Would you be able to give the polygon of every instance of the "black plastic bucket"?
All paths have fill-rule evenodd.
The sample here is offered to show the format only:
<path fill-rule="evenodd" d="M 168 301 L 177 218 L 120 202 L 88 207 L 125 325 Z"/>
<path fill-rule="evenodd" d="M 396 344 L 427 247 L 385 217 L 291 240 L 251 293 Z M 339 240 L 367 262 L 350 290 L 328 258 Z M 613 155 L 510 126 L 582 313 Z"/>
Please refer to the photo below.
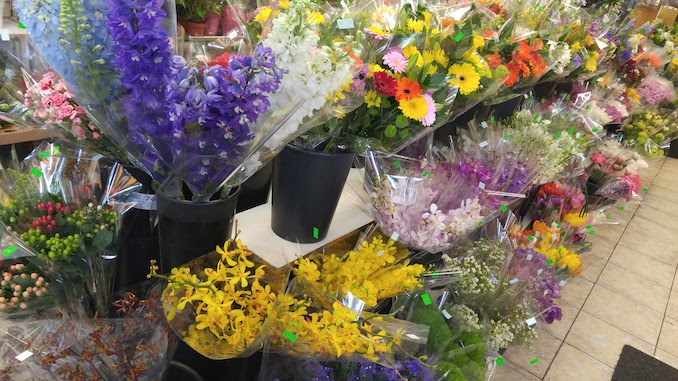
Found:
<path fill-rule="evenodd" d="M 274 159 L 272 186 L 272 218 L 271 223 L 272 229 L 278 236 L 289 241 L 303 243 L 311 243 L 321 241 L 326 237 L 347 177 L 355 155 L 354 153 L 338 153 L 330 154 L 314 151 L 303 150 L 289 145 Z"/>
<path fill-rule="evenodd" d="M 160 268 L 163 273 L 167 273 L 172 269 L 210 252 L 214 251 L 217 245 L 223 245 L 232 235 L 233 222 L 240 188 L 235 188 L 228 198 L 202 203 L 197 203 L 169 198 L 160 192 L 156 194 L 158 213 L 158 226 L 160 253 Z"/>

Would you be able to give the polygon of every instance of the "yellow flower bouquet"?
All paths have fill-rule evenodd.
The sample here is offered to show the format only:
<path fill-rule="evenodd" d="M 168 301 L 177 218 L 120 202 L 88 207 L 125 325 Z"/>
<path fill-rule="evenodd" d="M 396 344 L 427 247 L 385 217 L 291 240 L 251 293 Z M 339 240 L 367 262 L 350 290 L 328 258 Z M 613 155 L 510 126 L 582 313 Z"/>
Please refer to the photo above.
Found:
<path fill-rule="evenodd" d="M 404 258 L 410 253 L 406 248 L 398 249 L 393 240 L 389 239 L 385 243 L 383 237 L 377 236 L 371 239 L 365 239 L 354 249 L 341 256 L 316 253 L 297 260 L 293 269 L 295 275 L 304 279 L 320 288 L 325 292 L 336 297 L 345 297 L 348 292 L 364 302 L 364 308 L 373 308 L 381 301 L 406 291 L 410 291 L 422 285 L 422 275 L 426 270 L 421 264 L 411 264 Z"/>
<path fill-rule="evenodd" d="M 192 261 L 181 267 L 172 269 L 169 277 L 157 274 L 157 266 L 151 265 L 151 276 L 165 279 L 168 283 L 162 295 L 163 310 L 171 328 L 182 340 L 199 353 L 211 359 L 225 359 L 248 356 L 260 349 L 267 334 L 265 324 L 271 309 L 288 278 L 289 272 L 288 268 L 278 269 L 270 266 L 251 252 L 238 240 L 231 239 L 215 251 Z"/>
<path fill-rule="evenodd" d="M 318 287 L 302 278 L 298 277 L 291 281 L 285 294 L 279 297 L 269 319 L 271 335 L 266 350 L 298 358 L 314 358 L 332 361 L 336 360 L 353 361 L 366 360 L 393 366 L 397 355 L 411 355 L 426 344 L 428 336 L 428 327 L 393 318 L 388 315 L 379 315 L 363 311 L 357 311 L 328 294 Z"/>

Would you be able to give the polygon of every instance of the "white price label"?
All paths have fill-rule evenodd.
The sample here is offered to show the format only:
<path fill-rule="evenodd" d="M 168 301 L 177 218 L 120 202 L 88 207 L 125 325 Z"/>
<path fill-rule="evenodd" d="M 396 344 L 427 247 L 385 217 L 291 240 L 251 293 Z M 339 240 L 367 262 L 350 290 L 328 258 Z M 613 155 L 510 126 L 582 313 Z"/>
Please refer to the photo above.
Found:
<path fill-rule="evenodd" d="M 394 232 L 390 238 L 392 240 L 395 242 L 398 240 L 399 236 L 400 235 L 396 232 Z"/>
<path fill-rule="evenodd" d="M 487 128 L 488 126 L 487 122 L 485 121 L 484 120 L 481 124 L 481 125 L 483 128 Z"/>
<path fill-rule="evenodd" d="M 407 337 L 414 340 L 418 340 L 420 339 L 417 335 L 413 334 L 406 334 Z"/>
<path fill-rule="evenodd" d="M 134 208 L 136 209 L 153 211 L 151 210 L 157 210 L 157 204 L 156 200 L 155 195 L 151 194 L 133 193 L 130 195 L 129 202 L 135 203 Z"/>
<path fill-rule="evenodd" d="M 478 186 L 479 186 L 480 189 L 485 190 L 486 186 L 483 182 L 480 182 Z"/>
<path fill-rule="evenodd" d="M 486 141 L 482 141 L 484 142 L 479 143 L 479 145 L 482 149 L 483 148 L 489 145 L 490 144 Z"/>
<path fill-rule="evenodd" d="M 563 280 L 559 282 L 560 287 L 564 287 L 566 283 L 566 282 L 567 281 Z"/>
<path fill-rule="evenodd" d="M 377 254 L 378 257 L 382 256 L 384 254 L 384 250 L 380 250 Z"/>
<path fill-rule="evenodd" d="M 450 319 L 452 318 L 451 314 L 445 309 L 443 309 L 442 312 L 445 318 L 449 320 Z"/>
<path fill-rule="evenodd" d="M 533 256 L 534 255 L 530 254 L 528 255 L 527 255 L 526 259 L 527 261 L 531 261 Z"/>
<path fill-rule="evenodd" d="M 533 317 L 529 319 L 525 322 L 529 325 L 527 326 L 532 326 L 536 324 L 537 322 L 535 318 Z"/>
<path fill-rule="evenodd" d="M 339 29 L 353 29 L 355 26 L 353 20 L 350 18 L 346 19 L 341 19 L 337 20 L 337 25 Z"/>
<path fill-rule="evenodd" d="M 27 350 L 23 352 L 15 357 L 17 360 L 22 362 L 34 354 L 30 351 Z"/>
<path fill-rule="evenodd" d="M 518 282 L 519 280 L 518 278 L 514 278 L 510 280 L 509 283 L 510 284 L 512 285 Z"/>

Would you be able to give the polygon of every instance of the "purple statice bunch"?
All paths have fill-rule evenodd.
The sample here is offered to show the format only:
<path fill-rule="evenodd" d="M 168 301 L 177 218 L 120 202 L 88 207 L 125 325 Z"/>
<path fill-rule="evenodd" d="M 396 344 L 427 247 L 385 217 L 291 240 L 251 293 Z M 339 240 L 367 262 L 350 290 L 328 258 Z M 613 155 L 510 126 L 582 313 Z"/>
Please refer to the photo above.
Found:
<path fill-rule="evenodd" d="M 518 279 L 527 282 L 526 297 L 534 302 L 533 303 L 540 312 L 543 319 L 549 324 L 556 320 L 562 319 L 562 313 L 553 300 L 561 297 L 561 288 L 549 267 L 546 256 L 530 248 L 522 247 L 518 247 L 514 252 L 514 256 L 508 271 L 509 274 Z"/>
<path fill-rule="evenodd" d="M 200 189 L 208 182 L 220 182 L 236 169 L 240 159 L 248 152 L 247 142 L 251 141 L 254 136 L 250 127 L 271 108 L 268 97 L 279 89 L 282 72 L 275 67 L 275 58 L 271 49 L 258 45 L 253 56 L 239 55 L 231 56 L 226 67 L 219 65 L 208 66 L 201 63 L 187 64 L 182 57 L 175 57 L 171 78 L 166 87 L 167 109 L 171 126 L 170 139 L 174 160 L 185 163 L 186 173 L 184 180 L 194 191 Z"/>
<path fill-rule="evenodd" d="M 532 183 L 538 173 L 527 161 L 518 159 L 513 157 L 513 154 L 508 154 L 507 159 L 500 168 L 497 169 L 498 175 L 498 180 L 497 185 L 502 187 L 504 189 L 492 189 L 513 193 L 525 193 Z"/>
<path fill-rule="evenodd" d="M 162 9 L 163 0 L 130 0 L 124 1 L 108 0 L 108 12 L 106 25 L 113 44 L 114 64 L 120 72 L 120 80 L 127 93 L 122 102 L 125 115 L 128 121 L 128 136 L 138 149 L 137 153 L 146 168 L 158 168 L 158 172 L 164 172 L 162 168 L 164 164 L 156 154 L 146 136 L 167 136 L 172 128 L 167 114 L 164 90 L 167 76 L 171 73 L 172 57 L 169 35 L 161 25 L 166 14 Z"/>
<path fill-rule="evenodd" d="M 671 102 L 676 99 L 675 90 L 673 83 L 665 79 L 655 76 L 651 76 L 644 79 L 636 90 L 636 91 L 643 101 L 651 105 L 656 105 Z"/>

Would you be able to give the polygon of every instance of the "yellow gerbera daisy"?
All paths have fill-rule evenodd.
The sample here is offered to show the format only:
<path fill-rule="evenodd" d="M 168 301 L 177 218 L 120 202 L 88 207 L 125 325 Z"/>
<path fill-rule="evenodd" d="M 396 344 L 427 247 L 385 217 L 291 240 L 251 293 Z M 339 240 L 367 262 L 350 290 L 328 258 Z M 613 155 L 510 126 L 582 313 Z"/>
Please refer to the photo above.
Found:
<path fill-rule="evenodd" d="M 255 22 L 263 23 L 267 21 L 270 16 L 272 11 L 271 7 L 265 7 L 258 13 L 257 14 L 254 19 Z"/>
<path fill-rule="evenodd" d="M 457 86 L 461 95 L 467 95 L 477 90 L 480 84 L 480 76 L 472 64 L 468 63 L 464 63 L 460 65 L 456 64 L 452 65 L 447 73 L 453 78 L 450 78 L 448 82 L 450 86 Z"/>
<path fill-rule="evenodd" d="M 428 104 L 425 99 L 421 96 L 413 98 L 407 99 L 402 99 L 399 103 L 399 109 L 402 111 L 403 115 L 410 119 L 416 120 L 418 121 L 426 116 L 428 111 Z"/>
<path fill-rule="evenodd" d="M 416 33 L 422 33 L 425 26 L 425 24 L 423 20 L 418 20 L 408 19 L 407 22 L 407 26 L 410 31 Z"/>
<path fill-rule="evenodd" d="M 419 51 L 415 46 L 411 45 L 403 49 L 403 55 L 407 58 L 409 59 L 412 55 L 416 54 L 420 54 L 421 55 Z"/>

